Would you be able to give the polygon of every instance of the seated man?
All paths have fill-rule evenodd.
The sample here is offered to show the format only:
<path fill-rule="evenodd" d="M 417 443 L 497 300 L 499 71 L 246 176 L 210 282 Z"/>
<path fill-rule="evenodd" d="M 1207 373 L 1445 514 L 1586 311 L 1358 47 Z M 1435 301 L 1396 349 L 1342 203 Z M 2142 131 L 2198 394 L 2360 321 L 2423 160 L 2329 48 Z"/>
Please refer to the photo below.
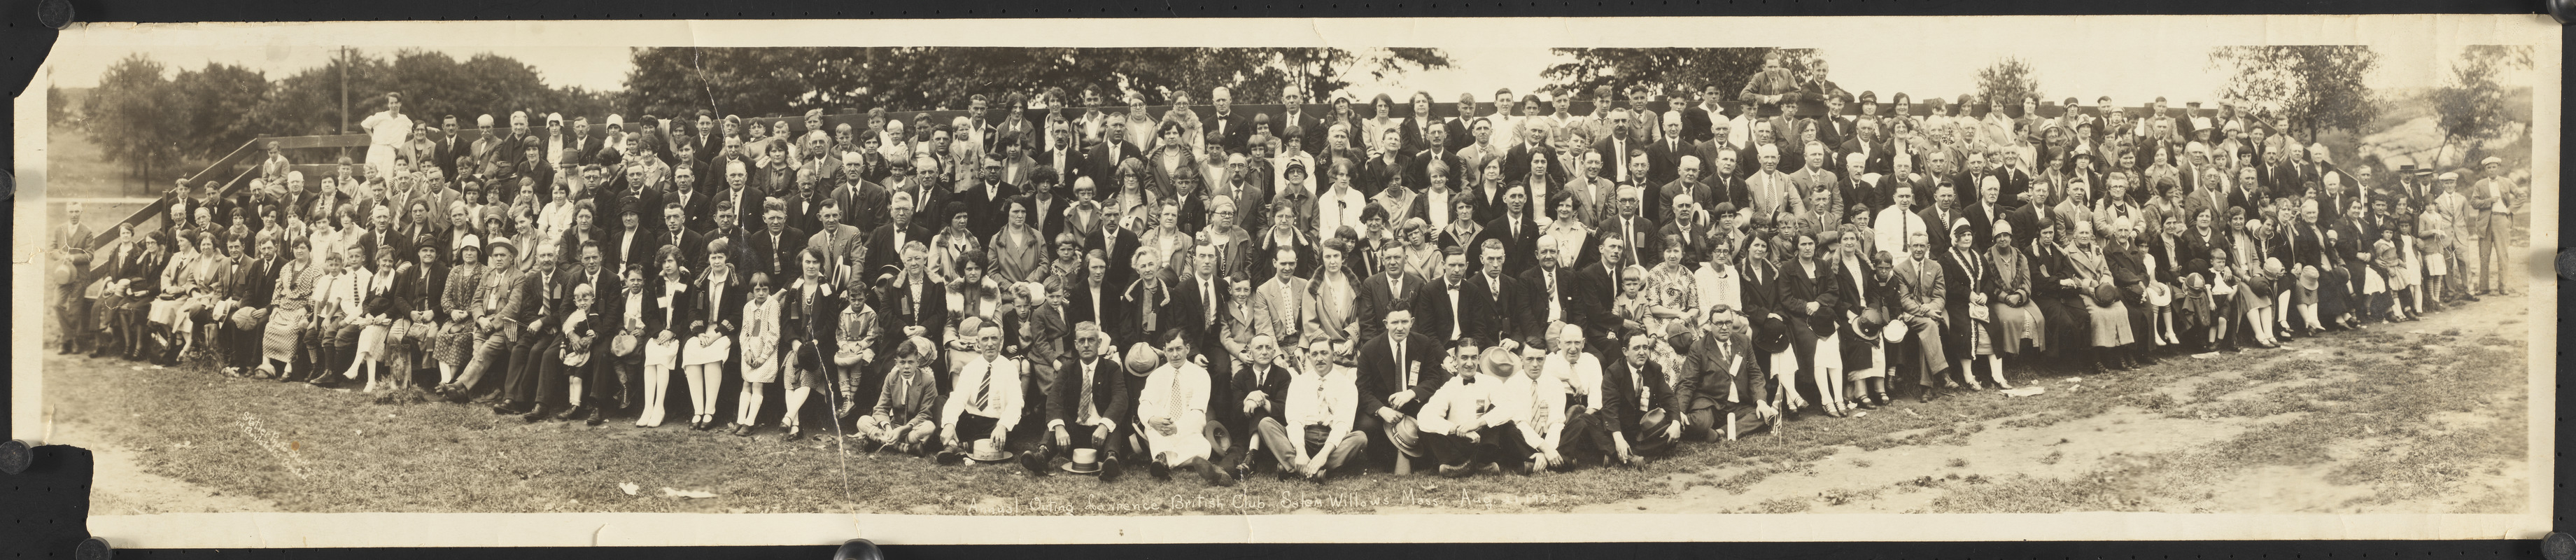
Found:
<path fill-rule="evenodd" d="M 1285 411 L 1294 370 L 1278 365 L 1279 351 L 1273 337 L 1266 335 L 1253 335 L 1232 378 L 1232 394 L 1241 395 L 1237 425 L 1228 428 L 1232 433 L 1259 434 L 1263 436 L 1236 438 L 1236 445 L 1228 451 L 1235 477 L 1240 479 L 1250 473 L 1257 446 L 1269 445 L 1273 454 L 1284 449 L 1268 442 L 1267 433 L 1260 428 L 1264 420 L 1272 420 L 1286 426 Z M 1280 463 L 1281 473 L 1286 477 L 1293 463 Z"/>
<path fill-rule="evenodd" d="M 1540 450 L 1546 454 L 1547 467 L 1560 471 L 1568 471 L 1585 464 L 1611 465 L 1630 456 L 1617 414 L 1604 409 L 1607 397 L 1602 389 L 1603 375 L 1600 359 L 1585 352 L 1585 332 L 1580 326 L 1561 324 L 1551 329 L 1552 351 L 1543 359 L 1541 381 L 1534 386 L 1536 410 L 1560 422 Z"/>
<path fill-rule="evenodd" d="M 918 456 L 927 451 L 930 438 L 939 431 L 933 417 L 939 397 L 934 375 L 925 364 L 925 358 L 935 355 L 936 346 L 926 338 L 914 337 L 895 346 L 892 369 L 887 374 L 872 413 L 858 420 L 852 437 L 859 439 L 858 447 L 873 452 L 889 445 L 898 452 Z"/>
<path fill-rule="evenodd" d="M 1359 401 L 1355 369 L 1334 364 L 1333 342 L 1321 338 L 1310 341 L 1305 366 L 1289 372 L 1272 372 L 1264 375 L 1288 374 L 1284 413 L 1270 412 L 1257 416 L 1259 437 L 1279 462 L 1278 476 L 1283 480 L 1298 477 L 1321 484 L 1333 469 L 1341 468 L 1368 446 L 1368 437 L 1354 429 Z M 1269 403 L 1253 403 L 1247 398 L 1247 409 Z M 1256 350 L 1256 359 L 1266 354 L 1267 350 Z"/>
<path fill-rule="evenodd" d="M 1766 426 L 1778 413 L 1768 400 L 1768 388 L 1759 362 L 1734 310 L 1723 305 L 1715 307 L 1699 341 L 1687 336 L 1673 336 L 1676 351 L 1685 353 L 1688 371 L 1681 373 L 1675 392 L 1688 401 L 1682 432 L 1684 438 L 1705 441 L 1731 440 Z"/>
<path fill-rule="evenodd" d="M 960 369 L 952 392 L 941 407 L 941 438 L 947 448 L 937 456 L 940 464 L 962 464 L 977 439 L 992 438 L 998 448 L 1008 442 L 1008 430 L 1017 424 L 1022 410 L 1022 367 L 1017 361 L 1001 354 L 1002 331 L 998 325 L 980 325 L 974 330 L 976 354 Z"/>
<path fill-rule="evenodd" d="M 1063 379 L 1054 384 L 1046 405 L 1048 436 L 1037 452 L 1023 456 L 1023 466 L 1034 475 L 1046 475 L 1053 459 L 1070 455 L 1073 449 L 1095 449 L 1101 459 L 1100 479 L 1105 482 L 1114 481 L 1124 473 L 1119 457 L 1124 450 L 1122 439 L 1134 430 L 1134 425 L 1122 425 L 1114 419 L 1126 417 L 1132 403 L 1128 402 L 1128 374 L 1120 369 L 1117 361 L 1106 353 L 1109 348 L 1097 323 L 1086 321 L 1073 326 L 1074 356 L 1064 358 L 1056 373 Z"/>
<path fill-rule="evenodd" d="M 1163 330 L 1166 348 L 1159 359 L 1151 345 L 1140 343 L 1132 347 L 1127 361 L 1131 371 L 1143 365 L 1150 367 L 1136 401 L 1136 417 L 1141 427 L 1136 431 L 1143 441 L 1150 473 L 1159 479 L 1168 479 L 1173 470 L 1194 471 L 1213 485 L 1231 486 L 1236 482 L 1210 462 L 1213 446 L 1208 434 L 1207 396 L 1210 382 L 1204 368 L 1190 361 L 1192 351 L 1185 328 Z"/>
<path fill-rule="evenodd" d="M 1617 438 L 1618 461 L 1641 467 L 1646 456 L 1663 456 L 1669 453 L 1682 435 L 1682 423 L 1675 421 L 1670 411 L 1683 409 L 1661 364 L 1654 362 L 1656 340 L 1644 334 L 1628 337 L 1624 351 L 1624 359 L 1606 364 L 1601 376 L 1604 411 L 1612 437 Z M 1674 323 L 1671 328 L 1678 331 L 1690 328 L 1680 323 Z"/>
<path fill-rule="evenodd" d="M 1462 365 L 1473 363 L 1480 376 L 1447 384 L 1429 399 L 1417 420 L 1422 432 L 1422 441 L 1439 463 L 1439 475 L 1453 479 L 1473 475 L 1487 465 L 1501 463 L 1505 472 L 1526 473 L 1524 464 L 1532 451 L 1519 428 L 1519 418 L 1528 411 L 1526 381 L 1516 382 L 1520 361 L 1507 348 L 1514 344 L 1509 342 L 1485 350 L 1479 357 L 1472 346 L 1461 346 L 1458 358 Z"/>

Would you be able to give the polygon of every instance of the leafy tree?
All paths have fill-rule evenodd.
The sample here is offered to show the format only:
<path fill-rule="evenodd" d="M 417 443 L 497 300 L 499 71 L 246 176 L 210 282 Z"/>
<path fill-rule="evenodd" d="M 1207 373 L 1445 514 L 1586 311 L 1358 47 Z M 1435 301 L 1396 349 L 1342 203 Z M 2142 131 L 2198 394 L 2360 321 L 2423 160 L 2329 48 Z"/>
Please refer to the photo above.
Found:
<path fill-rule="evenodd" d="M 2298 45 L 2290 46 L 2233 46 L 2212 48 L 2208 56 L 2210 68 L 2227 70 L 2232 74 L 2220 97 L 2291 125 L 2293 131 L 2304 131 L 2303 139 L 2314 139 L 2318 131 L 2325 128 L 2356 129 L 2376 118 L 2380 110 L 2373 92 L 2363 79 L 2378 65 L 2380 55 L 2368 46 L 2325 45 Z"/>
<path fill-rule="evenodd" d="M 1554 54 L 1574 56 L 1577 60 L 1552 66 L 1542 71 L 1542 77 L 1549 81 L 1541 90 L 1562 98 L 1570 94 L 1586 98 L 1599 86 L 1607 85 L 1622 93 L 1636 86 L 1643 86 L 1660 92 L 1685 87 L 1697 92 L 1715 84 L 1731 96 L 1760 71 L 1765 53 L 1776 51 L 1784 53 L 1784 66 L 1801 77 L 1817 59 L 1814 49 L 1777 49 L 1765 47 L 1737 47 L 1730 48 L 1552 48 Z"/>
<path fill-rule="evenodd" d="M 739 115 L 797 114 L 815 108 L 838 110 L 882 107 L 897 111 L 964 108 L 974 93 L 998 100 L 1010 92 L 1033 96 L 1056 86 L 1074 98 L 1086 87 L 1099 86 L 1114 106 L 1125 91 L 1143 94 L 1150 104 L 1168 104 L 1170 90 L 1189 91 L 1193 103 L 1206 103 L 1213 87 L 1234 87 L 1238 103 L 1274 103 L 1276 93 L 1289 82 L 1305 86 L 1318 101 L 1349 86 L 1349 77 L 1364 73 L 1380 79 L 1409 71 L 1446 67 L 1450 63 L 1438 49 L 1404 48 L 1357 52 L 1340 49 L 1282 48 L 1152 48 L 1112 49 L 971 47 L 815 48 L 635 48 L 623 102 L 638 111 L 667 115 L 699 109 Z"/>
<path fill-rule="evenodd" d="M 2019 107 L 2025 100 L 2042 95 L 2036 69 L 2019 57 L 2005 57 L 1978 71 L 1975 80 L 1978 97 L 1993 105 L 1998 111 L 2005 107 Z"/>
<path fill-rule="evenodd" d="M 2503 124 L 2516 120 L 2504 102 L 2502 89 L 2495 79 L 2497 72 L 2508 69 L 2526 69 L 2532 66 L 2532 50 L 2527 45 L 2472 45 L 2465 47 L 2452 68 L 2451 84 L 2438 89 L 2433 93 L 2440 125 L 2448 137 L 2467 141 L 2471 152 L 2478 151 L 2486 141 L 2496 135 Z"/>
<path fill-rule="evenodd" d="M 60 86 L 48 85 L 47 90 L 47 120 L 49 124 L 56 124 L 63 123 L 72 116 L 69 100 Z"/>
<path fill-rule="evenodd" d="M 177 105 L 169 81 L 163 76 L 166 66 L 140 54 L 132 54 L 108 67 L 86 105 L 93 118 L 88 123 L 92 138 L 110 158 L 126 162 L 135 177 L 150 178 L 155 172 L 173 164 L 177 152 L 172 141 L 181 128 L 171 114 Z"/>
<path fill-rule="evenodd" d="M 238 66 L 210 63 L 204 69 L 182 72 L 167 86 L 173 91 L 173 111 L 167 116 L 181 125 L 175 137 L 169 139 L 183 158 L 208 159 L 222 157 L 260 134 L 245 117 L 268 92 L 270 85 L 263 74 Z"/>

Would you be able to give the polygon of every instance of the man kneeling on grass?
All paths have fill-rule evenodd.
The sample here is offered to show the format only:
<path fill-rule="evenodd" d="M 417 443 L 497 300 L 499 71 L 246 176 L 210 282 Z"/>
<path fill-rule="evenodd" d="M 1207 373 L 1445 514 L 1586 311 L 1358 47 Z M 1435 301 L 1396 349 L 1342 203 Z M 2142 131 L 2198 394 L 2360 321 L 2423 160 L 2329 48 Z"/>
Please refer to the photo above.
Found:
<path fill-rule="evenodd" d="M 1460 364 L 1474 363 L 1480 375 L 1445 385 L 1426 402 L 1417 420 L 1424 441 L 1441 464 L 1437 469 L 1441 476 L 1455 478 L 1472 475 L 1491 464 L 1500 463 L 1505 473 L 1528 474 L 1526 463 L 1532 451 L 1520 427 L 1521 417 L 1529 408 L 1527 382 L 1514 382 L 1522 362 L 1509 349 L 1514 344 L 1507 342 L 1484 350 L 1480 357 L 1472 347 L 1461 347 Z"/>
<path fill-rule="evenodd" d="M 872 413 L 858 420 L 854 428 L 859 447 L 870 452 L 889 447 L 900 453 L 918 456 L 927 450 L 931 437 L 940 432 L 933 418 L 939 397 L 934 375 L 922 363 L 926 357 L 935 355 L 936 345 L 925 338 L 914 337 L 895 346 L 893 368 L 887 375 Z"/>
<path fill-rule="evenodd" d="M 1310 342 L 1304 366 L 1291 371 L 1283 415 L 1262 415 L 1257 422 L 1257 430 L 1263 442 L 1279 462 L 1278 474 L 1281 479 L 1301 478 L 1320 484 L 1327 479 L 1331 470 L 1341 468 L 1367 447 L 1368 439 L 1364 433 L 1354 430 L 1359 400 L 1355 369 L 1337 364 L 1332 342 L 1318 337 Z"/>

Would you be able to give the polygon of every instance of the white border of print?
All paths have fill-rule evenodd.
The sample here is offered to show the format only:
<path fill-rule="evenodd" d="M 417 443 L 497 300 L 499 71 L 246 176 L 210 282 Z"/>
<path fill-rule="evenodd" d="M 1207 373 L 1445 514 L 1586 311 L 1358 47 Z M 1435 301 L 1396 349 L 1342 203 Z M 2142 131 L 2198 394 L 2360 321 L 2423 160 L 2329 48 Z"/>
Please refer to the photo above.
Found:
<path fill-rule="evenodd" d="M 822 514 L 587 514 L 257 513 L 102 516 L 89 519 L 90 532 L 128 548 L 761 545 L 814 545 L 863 536 L 885 544 L 1743 541 L 1832 541 L 1854 539 L 1853 527 L 1868 527 L 1867 540 L 2396 539 L 2535 539 L 2550 528 L 2556 320 L 2529 320 L 2529 504 L 2524 514 L 2173 514 L 2149 513 L 2009 514 L 1731 514 L 1297 515 L 1088 517 L 976 517 Z M 1437 46 L 1449 48 L 1539 44 L 1581 46 L 1810 46 L 1827 27 L 1895 45 L 1960 37 L 2024 37 L 2041 30 L 2101 49 L 2129 37 L 2192 38 L 2211 44 L 2369 44 L 2397 54 L 2459 44 L 2531 44 L 2537 48 L 2534 122 L 2559 122 L 2560 27 L 2538 15 L 2400 15 L 2396 16 L 2062 16 L 1875 18 L 1048 20 L 272 23 L 268 24 L 80 24 L 61 35 L 56 50 L 108 45 L 361 46 L 513 45 L 542 46 L 632 45 L 639 37 L 668 46 L 953 45 L 968 37 L 996 46 L 1091 46 Z M 16 206 L 12 328 L 24 334 L 42 329 L 45 163 L 44 88 L 32 86 L 17 99 L 17 174 L 24 188 Z M 2539 125 L 2534 131 L 2532 244 L 2521 253 L 2530 309 L 2543 316 L 2557 308 L 2547 248 L 2557 244 L 2558 128 Z M 42 442 L 49 430 L 40 387 L 40 337 L 12 337 L 15 437 Z"/>

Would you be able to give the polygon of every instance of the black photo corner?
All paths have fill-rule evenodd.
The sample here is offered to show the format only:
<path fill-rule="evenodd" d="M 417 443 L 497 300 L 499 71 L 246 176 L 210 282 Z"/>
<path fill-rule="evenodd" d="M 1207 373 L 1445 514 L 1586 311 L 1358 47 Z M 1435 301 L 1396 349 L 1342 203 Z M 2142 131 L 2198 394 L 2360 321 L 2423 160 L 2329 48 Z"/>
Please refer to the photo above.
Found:
<path fill-rule="evenodd" d="M 2238 14 L 2557 14 L 2564 0 L 2139 0 L 2124 2 L 2066 2 L 2023 0 L 1666 0 L 1461 2 L 1449 0 L 1255 0 L 1239 3 L 1151 0 L 954 0 L 924 3 L 788 0 L 730 3 L 654 0 L 605 3 L 544 0 L 521 2 L 380 2 L 141 0 L 0 0 L 0 88 L 23 95 L 57 34 L 47 20 L 134 22 L 497 20 L 1097 18 L 1239 18 L 1949 15 Z M 948 559 L 1375 558 L 1786 558 L 2169 559 L 2540 558 L 2576 560 L 2576 543 L 2557 533 L 2547 547 L 2542 540 L 2421 541 L 2342 541 L 1876 542 L 1867 526 L 1849 526 L 1839 542 L 1773 543 L 1344 544 L 1250 544 L 999 546 L 831 546 L 499 549 L 495 548 L 372 549 L 114 549 L 114 543 L 84 542 L 93 459 L 89 451 L 70 447 L 12 445 L 0 451 L 0 560 L 90 558 L 146 559 L 471 558 L 623 559 L 734 558 L 817 560 L 828 558 Z M 2566 522 L 2568 462 L 2561 456 L 2552 477 L 2557 531 L 2576 531 Z M 2558 444 L 2566 442 L 2569 392 L 2558 392 Z M 2560 314 L 2568 301 L 2569 268 L 2560 266 Z M 0 431 L 8 431 L 11 402 L 0 397 Z M 16 177 L 6 177 L 0 196 L 17 201 Z M 0 142 L 14 142 L 13 121 L 0 121 Z M 2574 214 L 2560 207 L 2560 232 Z M 869 535 L 898 543 L 901 535 Z M 2575 143 L 2561 143 L 2561 160 Z"/>

